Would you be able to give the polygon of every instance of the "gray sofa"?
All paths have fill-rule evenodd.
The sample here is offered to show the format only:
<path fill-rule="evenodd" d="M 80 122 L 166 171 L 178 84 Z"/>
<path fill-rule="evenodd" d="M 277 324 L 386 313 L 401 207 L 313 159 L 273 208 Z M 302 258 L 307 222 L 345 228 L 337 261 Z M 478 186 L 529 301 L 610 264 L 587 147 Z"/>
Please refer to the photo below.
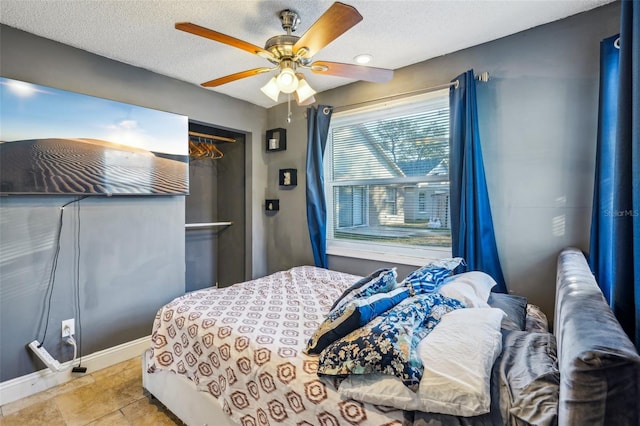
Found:
<path fill-rule="evenodd" d="M 561 379 L 558 413 L 558 424 L 563 425 L 640 425 L 640 358 L 634 346 L 619 324 L 601 292 L 582 252 L 574 248 L 566 248 L 558 257 L 554 335 L 556 336 L 558 351 L 558 361 Z"/>

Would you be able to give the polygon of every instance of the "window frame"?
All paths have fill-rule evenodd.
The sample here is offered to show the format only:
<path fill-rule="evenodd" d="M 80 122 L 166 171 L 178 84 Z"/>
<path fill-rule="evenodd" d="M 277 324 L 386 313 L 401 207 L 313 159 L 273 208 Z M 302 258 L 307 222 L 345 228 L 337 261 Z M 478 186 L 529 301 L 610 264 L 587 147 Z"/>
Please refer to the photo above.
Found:
<path fill-rule="evenodd" d="M 388 117 L 389 109 L 399 109 L 400 115 L 407 115 L 423 111 L 425 107 L 437 100 L 442 101 L 446 98 L 448 103 L 449 88 L 414 96 L 406 97 L 398 100 L 386 101 L 344 111 L 333 113 L 331 125 L 327 140 L 324 165 L 325 185 L 324 193 L 327 207 L 327 225 L 326 248 L 329 255 L 395 263 L 404 265 L 421 266 L 430 260 L 451 257 L 451 247 L 439 247 L 433 246 L 421 247 L 405 245 L 389 244 L 368 241 L 362 242 L 334 239 L 334 191 L 336 187 L 364 185 L 367 194 L 367 186 L 377 184 L 389 184 L 387 179 L 371 179 L 333 182 L 333 145 L 331 128 L 336 124 L 341 126 Z M 398 178 L 394 183 L 405 184 L 413 184 L 425 182 L 443 182 L 443 175 Z M 366 119 L 362 118 L 362 114 L 367 114 Z M 367 195 L 365 203 L 369 203 Z M 448 182 L 448 175 L 444 181 Z"/>

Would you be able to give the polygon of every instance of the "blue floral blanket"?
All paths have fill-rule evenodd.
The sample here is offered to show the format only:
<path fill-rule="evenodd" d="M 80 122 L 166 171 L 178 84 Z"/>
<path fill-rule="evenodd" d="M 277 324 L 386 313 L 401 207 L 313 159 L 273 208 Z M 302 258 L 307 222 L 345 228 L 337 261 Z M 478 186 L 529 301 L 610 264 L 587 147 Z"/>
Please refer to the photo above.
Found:
<path fill-rule="evenodd" d="M 389 310 L 377 316 L 363 326 L 353 331 L 344 337 L 333 342 L 320 353 L 318 375 L 340 376 L 375 373 L 394 375 L 400 378 L 404 384 L 413 390 L 417 390 L 423 371 L 423 366 L 415 350 L 418 344 L 439 323 L 442 316 L 451 311 L 465 307 L 460 301 L 434 293 L 429 293 L 408 297 Z"/>

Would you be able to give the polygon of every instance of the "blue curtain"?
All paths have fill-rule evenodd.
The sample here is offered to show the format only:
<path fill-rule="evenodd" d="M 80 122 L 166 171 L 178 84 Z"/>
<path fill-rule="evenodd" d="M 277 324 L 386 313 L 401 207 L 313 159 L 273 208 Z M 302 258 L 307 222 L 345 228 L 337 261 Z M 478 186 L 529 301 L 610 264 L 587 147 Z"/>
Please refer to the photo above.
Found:
<path fill-rule="evenodd" d="M 621 7 L 621 19 L 618 52 L 614 45 L 617 36 L 606 39 L 601 43 L 601 63 L 599 120 L 590 249 L 590 263 L 596 278 L 622 327 L 640 350 L 640 53 L 640 1 L 623 1 Z"/>
<path fill-rule="evenodd" d="M 498 255 L 484 169 L 479 135 L 475 80 L 472 69 L 457 77 L 458 87 L 452 86 L 450 90 L 450 195 L 452 246 L 453 257 L 463 257 L 467 263 L 462 270 L 480 270 L 492 276 L 498 283 L 494 291 L 506 292 L 506 286 Z"/>
<path fill-rule="evenodd" d="M 600 82 L 598 128 L 596 155 L 596 162 L 590 244 L 590 265 L 606 298 L 610 303 L 613 298 L 613 288 L 611 280 L 615 271 L 616 246 L 614 242 L 614 202 L 612 190 L 616 172 L 615 162 L 616 154 L 616 146 L 619 75 L 619 50 L 614 44 L 620 37 L 616 35 L 602 41 L 600 45 Z"/>
<path fill-rule="evenodd" d="M 323 159 L 332 111 L 332 107 L 319 105 L 317 109 L 313 107 L 307 109 L 307 156 L 306 181 L 307 219 L 315 265 L 319 267 L 327 268 L 328 264 L 326 252 L 326 203 L 324 192 Z"/>

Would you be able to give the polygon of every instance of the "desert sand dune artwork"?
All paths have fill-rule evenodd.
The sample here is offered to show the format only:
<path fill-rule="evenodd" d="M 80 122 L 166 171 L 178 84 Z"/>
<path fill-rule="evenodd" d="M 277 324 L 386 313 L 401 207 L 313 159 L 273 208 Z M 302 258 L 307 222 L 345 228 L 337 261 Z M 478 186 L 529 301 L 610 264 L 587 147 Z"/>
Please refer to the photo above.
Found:
<path fill-rule="evenodd" d="M 37 139 L 35 140 L 18 141 L 0 144 L 0 192 L 11 193 L 82 194 L 104 194 L 109 195 L 134 194 L 183 194 L 187 185 L 183 162 L 157 157 L 151 152 L 101 141 L 81 139 Z"/>
<path fill-rule="evenodd" d="M 184 195 L 188 193 L 188 118 L 183 116 L 8 79 L 0 78 L 2 109 L 0 117 L 0 195 L 27 194 L 128 195 Z"/>

